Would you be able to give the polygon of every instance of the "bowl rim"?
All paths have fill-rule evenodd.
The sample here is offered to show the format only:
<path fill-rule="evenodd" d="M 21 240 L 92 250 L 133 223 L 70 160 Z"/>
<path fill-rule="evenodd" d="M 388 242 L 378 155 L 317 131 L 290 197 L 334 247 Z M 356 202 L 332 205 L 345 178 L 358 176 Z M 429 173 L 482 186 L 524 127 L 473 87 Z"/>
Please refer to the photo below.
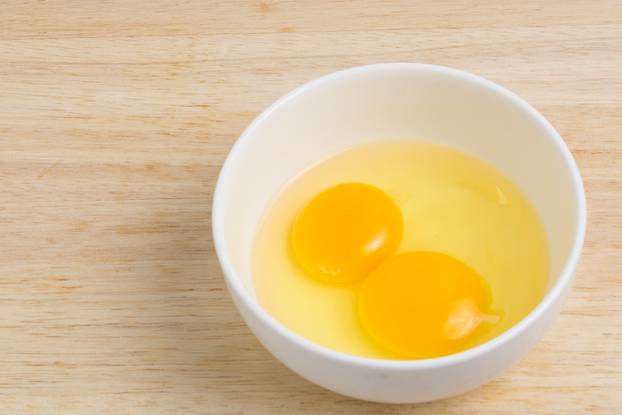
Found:
<path fill-rule="evenodd" d="M 530 327 L 549 310 L 572 282 L 581 253 L 584 241 L 587 217 L 586 201 L 582 179 L 577 165 L 569 149 L 555 128 L 534 108 L 515 93 L 487 79 L 459 69 L 430 64 L 397 62 L 365 65 L 345 69 L 330 73 L 305 83 L 284 95 L 259 114 L 242 133 L 231 148 L 223 164 L 213 193 L 212 210 L 212 232 L 216 253 L 229 288 L 261 321 L 275 332 L 300 348 L 324 358 L 355 366 L 403 371 L 428 369 L 460 364 L 491 352 L 509 342 Z M 548 138 L 552 140 L 563 159 L 572 179 L 577 208 L 577 221 L 573 244 L 562 271 L 555 283 L 539 303 L 528 315 L 504 332 L 482 344 L 457 353 L 434 358 L 407 360 L 378 359 L 353 355 L 337 351 L 318 344 L 292 331 L 273 317 L 251 296 L 238 278 L 225 248 L 224 234 L 221 230 L 224 206 L 221 202 L 225 188 L 224 184 L 229 176 L 235 159 L 252 136 L 253 131 L 273 113 L 289 101 L 323 84 L 367 72 L 393 70 L 430 71 L 476 84 L 503 96 L 524 111 L 546 131 Z"/>

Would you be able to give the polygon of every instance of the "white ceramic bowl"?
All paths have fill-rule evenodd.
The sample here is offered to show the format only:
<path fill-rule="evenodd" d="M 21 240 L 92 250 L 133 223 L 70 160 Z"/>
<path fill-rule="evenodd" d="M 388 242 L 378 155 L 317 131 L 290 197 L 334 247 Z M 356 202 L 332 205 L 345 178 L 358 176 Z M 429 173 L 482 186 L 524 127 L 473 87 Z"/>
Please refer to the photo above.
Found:
<path fill-rule="evenodd" d="M 559 309 L 570 288 L 583 243 L 586 219 L 585 197 L 580 174 L 570 152 L 560 136 L 541 114 L 516 95 L 489 81 L 462 71 L 439 66 L 397 63 L 363 66 L 334 73 L 308 83 L 286 95 L 258 116 L 236 142 L 222 169 L 213 198 L 213 234 L 217 253 L 231 294 L 238 309 L 251 330 L 276 358 L 308 380 L 338 393 L 361 399 L 381 402 L 404 403 L 430 401 L 462 393 L 486 382 L 525 355 L 542 336 Z M 386 139 L 418 139 L 422 138 L 459 148 L 493 164 L 519 186 L 535 206 L 546 229 L 550 248 L 550 287 L 544 299 L 526 318 L 496 338 L 475 348 L 444 357 L 421 360 L 379 360 L 343 354 L 313 343 L 286 328 L 267 313 L 255 299 L 251 275 L 251 250 L 259 221 L 270 202 L 290 179 L 309 166 L 340 151 L 365 142 Z"/>

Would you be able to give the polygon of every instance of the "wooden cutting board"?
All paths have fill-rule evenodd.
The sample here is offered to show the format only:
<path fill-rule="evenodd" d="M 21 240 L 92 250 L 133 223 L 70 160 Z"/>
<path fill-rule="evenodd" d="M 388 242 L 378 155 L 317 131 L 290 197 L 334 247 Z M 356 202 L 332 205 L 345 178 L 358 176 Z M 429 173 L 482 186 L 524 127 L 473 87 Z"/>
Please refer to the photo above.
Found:
<path fill-rule="evenodd" d="M 424 1 L 420 2 L 282 1 L 0 1 L 0 414 L 470 414 L 618 414 L 622 409 L 622 8 L 620 1 Z M 240 132 L 262 109 L 295 86 L 329 72 L 354 65 L 391 61 L 424 62 L 452 66 L 479 74 L 512 89 L 539 109 L 564 136 L 580 165 L 588 194 L 589 220 L 586 245 L 573 292 L 550 332 L 525 360 L 489 384 L 463 396 L 420 406 L 387 406 L 356 401 L 327 392 L 292 373 L 268 354 L 244 326 L 225 289 L 211 241 L 210 204 L 215 180 L 226 153 Z"/>

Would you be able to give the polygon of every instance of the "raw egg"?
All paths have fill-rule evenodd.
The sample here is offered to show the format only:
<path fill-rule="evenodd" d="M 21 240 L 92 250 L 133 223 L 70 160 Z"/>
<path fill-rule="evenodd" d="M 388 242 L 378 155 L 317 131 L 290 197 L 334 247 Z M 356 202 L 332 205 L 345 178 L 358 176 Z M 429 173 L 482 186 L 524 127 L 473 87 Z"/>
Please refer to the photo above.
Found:
<path fill-rule="evenodd" d="M 391 198 L 381 190 L 371 185 L 360 183 L 343 183 L 330 188 L 315 196 L 300 212 L 294 222 L 291 238 L 294 254 L 300 264 L 310 275 L 325 281 L 335 283 L 344 283 L 358 280 L 371 272 L 375 267 L 392 254 L 401 241 L 403 230 L 403 219 L 399 208 Z"/>
<path fill-rule="evenodd" d="M 546 233 L 531 203 L 512 182 L 493 166 L 458 150 L 414 139 L 363 144 L 326 158 L 297 175 L 277 196 L 267 209 L 258 229 L 252 252 L 252 284 L 259 302 L 268 313 L 290 330 L 321 346 L 350 355 L 378 359 L 427 359 L 461 352 L 494 339 L 523 319 L 542 299 L 549 283 L 549 254 Z"/>
<path fill-rule="evenodd" d="M 363 327 L 374 340 L 387 349 L 405 358 L 426 358 L 450 354 L 462 350 L 464 345 L 483 323 L 497 321 L 498 317 L 488 314 L 490 295 L 484 282 L 477 273 L 464 263 L 450 256 L 436 252 L 416 251 L 401 254 L 387 260 L 378 266 L 363 282 L 358 298 L 358 312 Z"/>

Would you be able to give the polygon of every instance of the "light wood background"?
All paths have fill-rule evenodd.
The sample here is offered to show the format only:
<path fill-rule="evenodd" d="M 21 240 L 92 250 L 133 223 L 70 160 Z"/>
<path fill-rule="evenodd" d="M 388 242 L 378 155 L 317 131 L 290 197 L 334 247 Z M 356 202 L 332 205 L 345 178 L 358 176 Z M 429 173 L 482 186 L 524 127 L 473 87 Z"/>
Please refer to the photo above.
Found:
<path fill-rule="evenodd" d="M 622 4 L 618 1 L 424 1 L 420 2 L 222 1 L 0 1 L 0 413 L 65 414 L 573 414 L 622 414 Z M 482 388 L 453 399 L 416 406 L 387 406 L 356 401 L 330 393 L 297 377 L 268 354 L 245 327 L 228 297 L 212 246 L 210 223 L 211 194 L 220 165 L 236 137 L 263 108 L 298 84 L 343 67 L 389 61 L 426 62 L 463 68 L 502 84 L 527 99 L 555 125 L 570 146 L 582 170 L 588 195 L 589 221 L 586 246 L 573 293 L 551 331 L 523 362 Z"/>

